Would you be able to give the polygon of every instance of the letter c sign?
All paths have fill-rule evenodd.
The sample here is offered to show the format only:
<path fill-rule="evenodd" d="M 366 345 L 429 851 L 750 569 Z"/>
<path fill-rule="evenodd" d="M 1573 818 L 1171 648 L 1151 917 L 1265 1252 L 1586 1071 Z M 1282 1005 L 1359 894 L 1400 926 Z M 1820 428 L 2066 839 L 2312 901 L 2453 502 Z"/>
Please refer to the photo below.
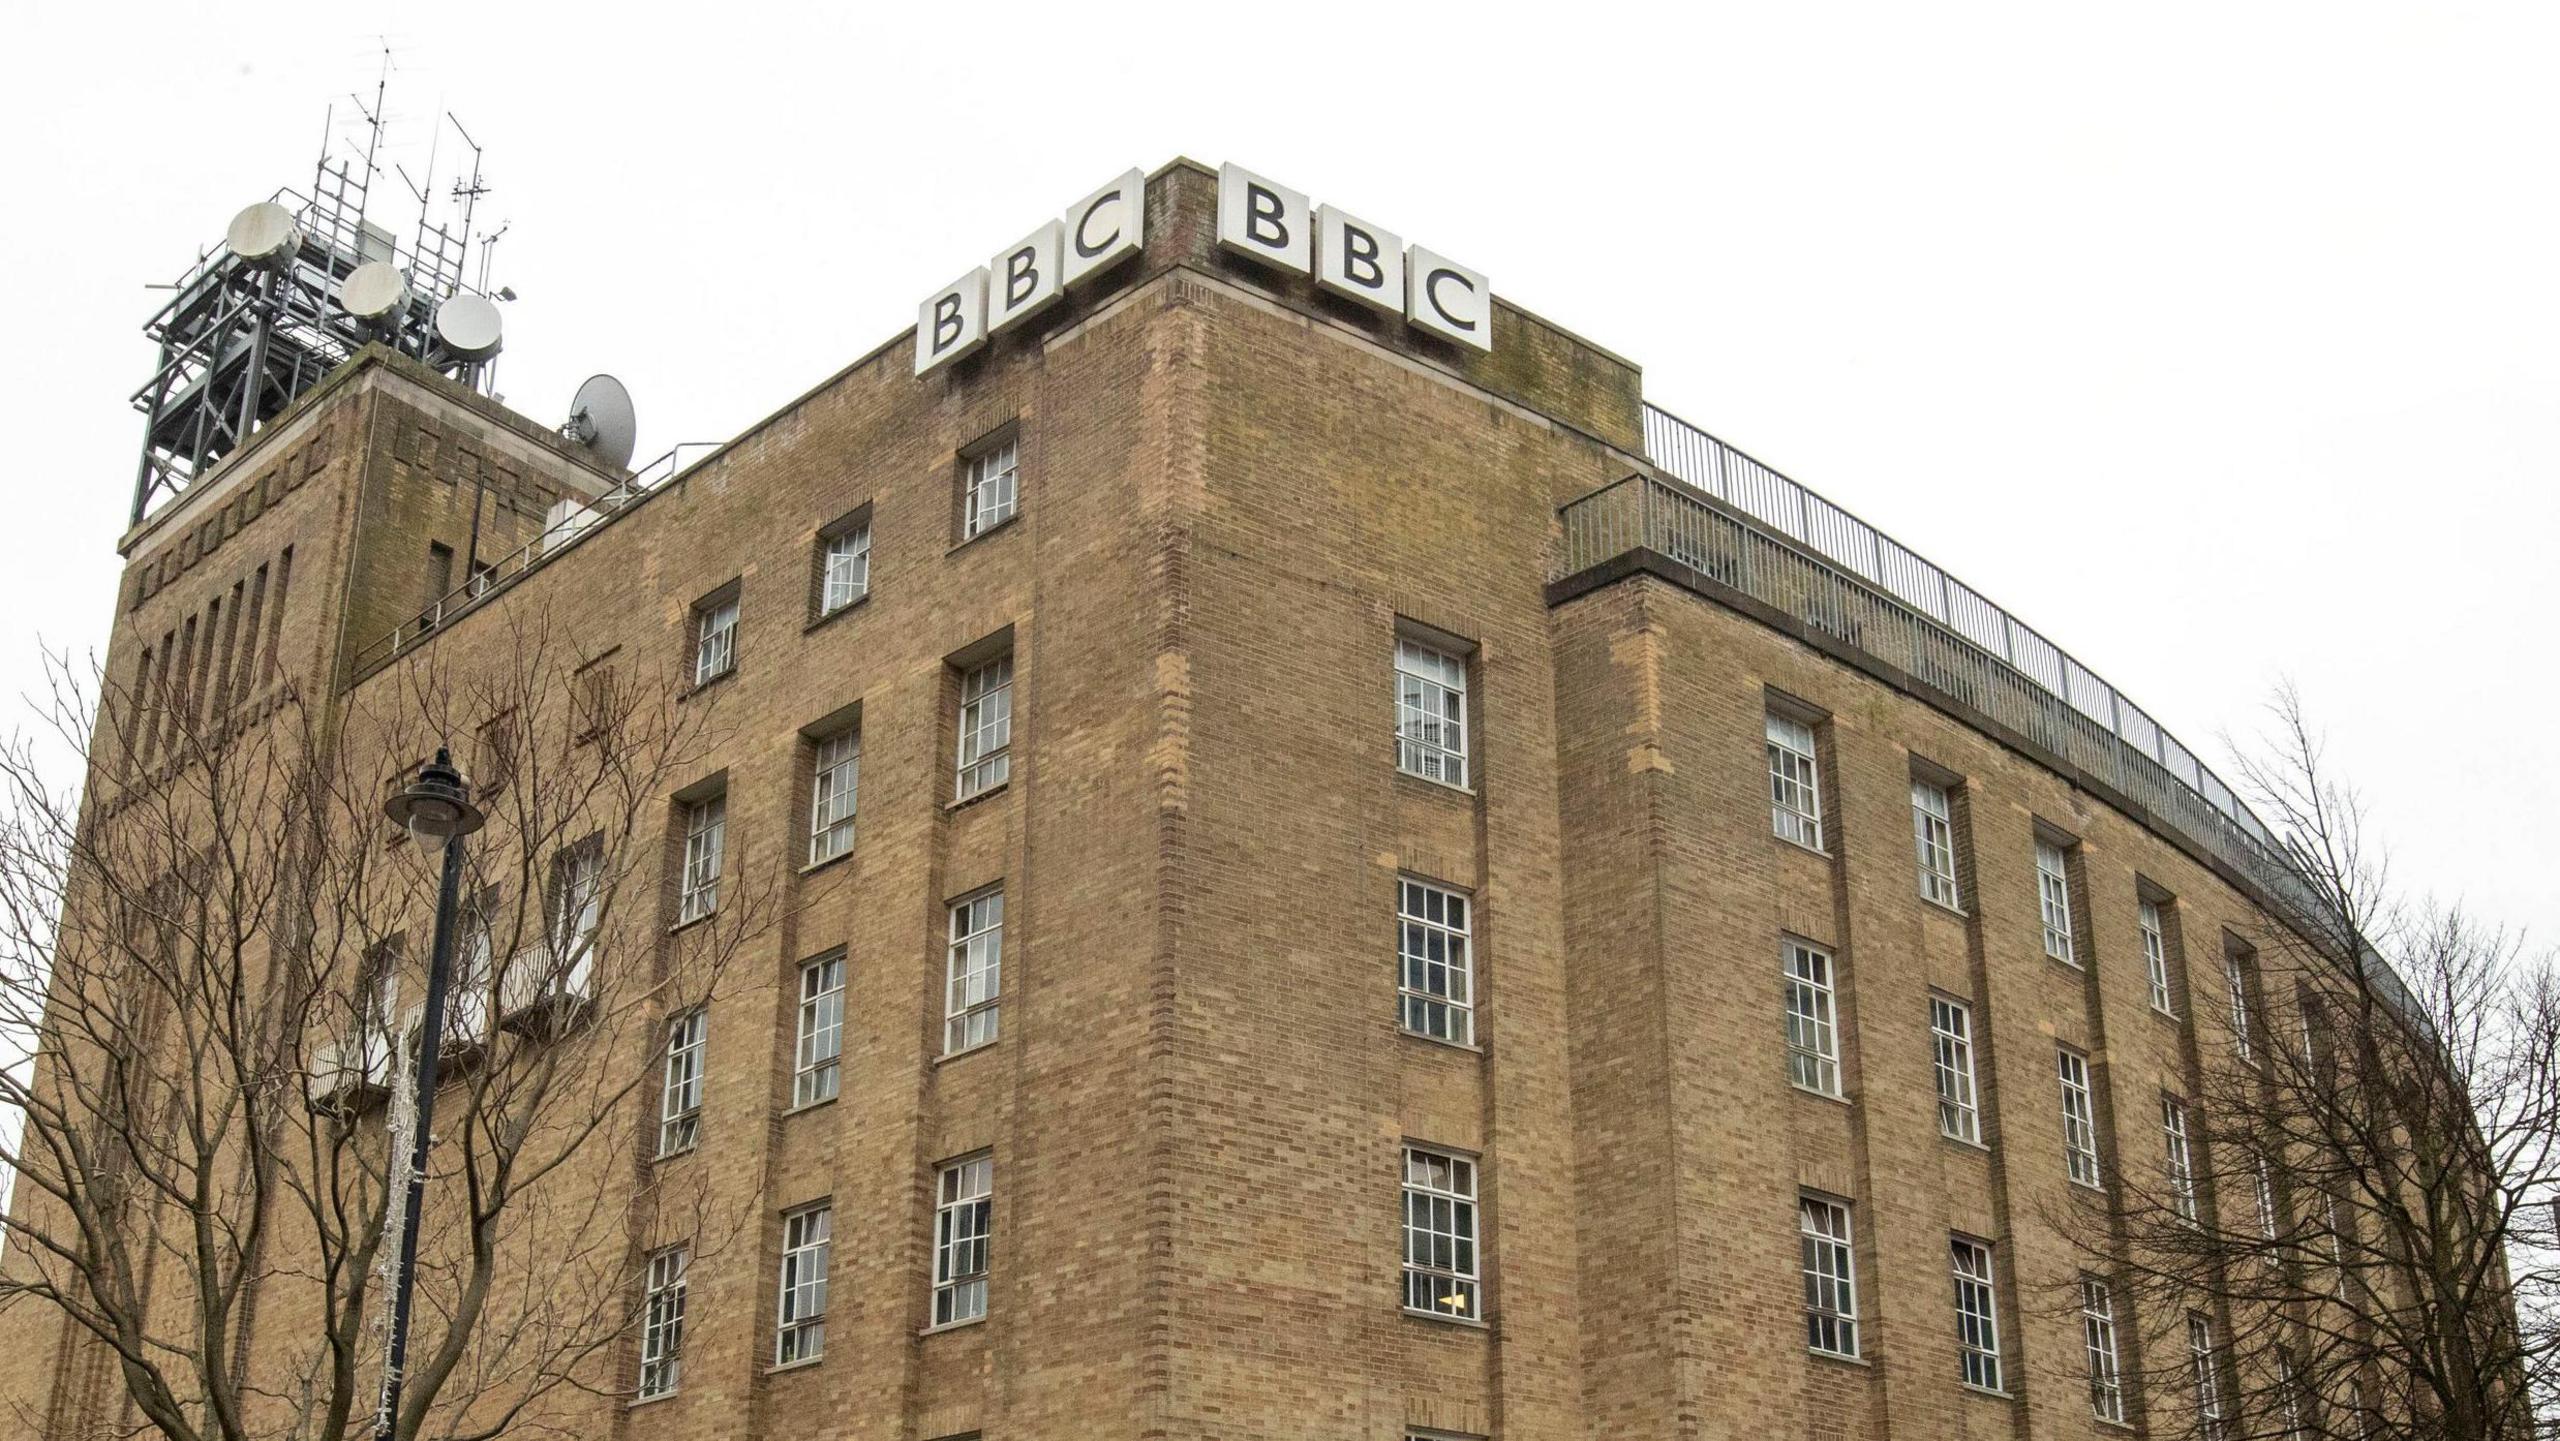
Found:
<path fill-rule="evenodd" d="M 1413 325 L 1480 351 L 1491 351 L 1492 295 L 1485 276 L 1417 245 L 1410 248 L 1406 260 L 1405 317 Z"/>

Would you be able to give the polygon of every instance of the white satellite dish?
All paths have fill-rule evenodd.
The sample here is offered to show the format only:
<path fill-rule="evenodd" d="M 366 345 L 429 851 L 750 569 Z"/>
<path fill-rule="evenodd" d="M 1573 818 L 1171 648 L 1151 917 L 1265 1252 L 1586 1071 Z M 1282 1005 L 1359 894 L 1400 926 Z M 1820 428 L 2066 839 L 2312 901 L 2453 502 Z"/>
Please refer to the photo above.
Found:
<path fill-rule="evenodd" d="M 245 261 L 262 266 L 276 266 L 291 258 L 298 249 L 302 236 L 292 212 L 276 202 L 264 201 L 245 207 L 231 220 L 226 233 L 226 245 Z"/>
<path fill-rule="evenodd" d="M 573 399 L 571 416 L 562 428 L 563 436 L 591 450 L 599 461 L 612 471 L 627 469 L 636 443 L 636 417 L 628 390 L 610 374 L 599 374 L 582 383 Z"/>
<path fill-rule="evenodd" d="M 342 308 L 357 319 L 378 323 L 387 321 L 398 314 L 407 303 L 409 295 L 407 279 L 392 263 L 372 260 L 358 266 L 340 283 L 339 300 Z"/>
<path fill-rule="evenodd" d="M 488 299 L 476 295 L 458 294 L 447 298 L 438 305 L 434 320 L 435 334 L 443 349 L 458 359 L 473 362 L 484 361 L 497 354 L 502 345 L 502 318 L 498 307 Z"/>

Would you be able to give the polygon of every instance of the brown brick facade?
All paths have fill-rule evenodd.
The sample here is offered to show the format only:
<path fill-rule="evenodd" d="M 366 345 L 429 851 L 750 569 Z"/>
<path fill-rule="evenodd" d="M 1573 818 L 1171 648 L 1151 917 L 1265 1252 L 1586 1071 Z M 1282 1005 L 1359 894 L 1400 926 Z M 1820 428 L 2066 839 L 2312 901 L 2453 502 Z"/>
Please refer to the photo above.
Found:
<path fill-rule="evenodd" d="M 735 585 L 737 670 L 673 703 L 716 713 L 718 741 L 685 784 L 723 795 L 733 874 L 774 902 L 747 967 L 710 1004 L 701 1143 L 683 1155 L 562 1182 L 630 1192 L 687 1171 L 743 1228 L 693 1269 L 683 1382 L 669 1398 L 628 1404 L 637 1355 L 619 1347 L 557 1419 L 578 1434 L 669 1441 L 722 1437 L 1621 1438 L 2096 1436 L 2077 1323 L 2051 1300 L 2077 1263 L 2040 1217 L 2066 1193 L 2054 1047 L 2090 1055 L 2106 1165 L 2156 1165 L 2157 1094 L 2228 1051 L 2209 1006 L 2151 1009 L 2136 926 L 2138 889 L 2162 897 L 2178 976 L 2255 920 L 2248 900 L 2167 838 L 1952 716 L 1699 593 L 1642 573 L 1551 605 L 1557 507 L 1644 465 L 1633 367 L 1508 308 L 1493 355 L 1466 357 L 1213 252 L 1210 176 L 1180 164 L 1155 177 L 1148 252 L 1121 280 L 948 372 L 914 379 L 901 342 L 874 353 L 386 665 L 363 654 L 427 600 L 428 547 L 512 553 L 554 501 L 611 485 L 534 427 L 392 358 L 369 356 L 263 434 L 212 489 L 137 532 L 109 672 L 228 656 L 236 705 L 284 684 L 322 708 L 378 703 L 421 665 L 490 666 L 531 622 L 618 685 L 686 691 L 695 602 Z M 1477 1160 L 1484 1316 L 1461 1324 L 1403 1310 L 1400 1178 L 1410 1144 Z M 1402 877 L 1472 898 L 1474 1045 L 1447 1046 L 1398 1029 L 1396 907 Z M 1466 651 L 1471 779 L 1464 791 L 1398 773 L 1392 663 L 1399 634 L 1433 635 Z M 995 1162 L 987 1318 L 934 1330 L 929 1307 L 937 1166 L 982 1151 Z M 1796 1209 L 1805 1191 L 1850 1204 L 1863 1343 L 1854 1362 L 1807 1354 Z M 999 1040 L 944 1056 L 947 905 L 990 886 L 1006 898 Z M 54 1416 L 111 1415 L 112 1376 L 25 1307 L 1 1318 L 0 1389 Z M 835 1218 L 824 1357 L 771 1368 L 783 1215 L 823 1199 Z M 1843 1096 L 1812 1096 L 1788 1082 L 1779 945 L 1792 935 L 1833 957 Z M 960 663 L 1001 651 L 1013 660 L 1011 777 L 998 792 L 952 803 Z M 1827 855 L 1773 837 L 1763 722 L 1772 693 L 1817 717 Z M 794 988 L 802 961 L 842 948 L 847 986 L 840 1095 L 792 1108 Z M 803 868 L 812 729 L 860 718 L 859 838 L 845 859 Z M 1989 1243 L 1996 1264 L 2006 1395 L 1960 1385 L 1947 1243 L 1957 1233 Z M 1919 897 L 1909 807 L 1915 761 L 1953 777 L 1962 913 Z M 1939 1134 L 1930 995 L 1970 1006 L 1984 1145 Z M 1004 426 L 1019 440 L 1019 516 L 957 543 L 961 456 Z M 814 617 L 813 557 L 826 527 L 869 508 L 870 595 L 843 614 Z M 2033 850 L 2038 830 L 2069 838 L 2079 968 L 2044 956 Z M 241 608 L 266 566 L 265 660 L 185 632 L 216 603 Z M 297 1324 L 283 1301 L 254 1320 L 279 1338 Z M 669 909 L 682 839 L 669 797 Z M 634 1234 L 636 1267 L 673 1234 Z"/>

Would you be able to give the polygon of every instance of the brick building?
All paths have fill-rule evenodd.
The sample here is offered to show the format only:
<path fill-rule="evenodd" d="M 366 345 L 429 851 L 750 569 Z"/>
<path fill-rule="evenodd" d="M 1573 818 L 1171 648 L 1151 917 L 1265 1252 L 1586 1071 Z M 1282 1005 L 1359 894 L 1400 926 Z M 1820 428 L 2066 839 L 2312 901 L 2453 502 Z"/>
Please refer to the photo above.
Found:
<path fill-rule="evenodd" d="M 755 891 L 771 902 L 708 1002 L 656 1017 L 627 1158 L 559 1184 L 633 1200 L 684 1177 L 745 1222 L 715 1248 L 658 1214 L 629 1226 L 629 1325 L 548 1413 L 573 1434 L 687 1441 L 718 1437 L 1447 1438 L 2166 1435 L 2137 1352 L 2160 1335 L 2091 1289 L 2044 1217 L 2079 1184 L 2168 1163 L 2159 1115 L 2250 1025 L 2265 857 L 2229 792 L 2101 681 L 1920 560 L 1645 402 L 1636 365 L 1503 303 L 1479 351 L 1218 245 L 1218 175 L 1180 161 L 1147 178 L 1144 249 L 968 357 L 917 376 L 901 335 L 682 472 L 636 486 L 553 434 L 392 353 L 361 354 L 132 533 L 108 676 L 253 728 L 290 704 L 349 749 L 418 676 L 497 666 L 534 619 L 562 639 L 561 668 L 720 717 L 701 753 L 652 800 L 651 915 L 597 961 L 603 986 Z M 0 1316 L 0 1388 L 61 1434 L 130 1415 L 93 1340 L 23 1307 Z M 93 824 L 188 763 L 146 743 L 90 805 Z M 282 1285 L 241 1331 L 252 1369 L 307 1325 Z M 357 765 L 394 775 L 417 755 L 387 746 Z"/>

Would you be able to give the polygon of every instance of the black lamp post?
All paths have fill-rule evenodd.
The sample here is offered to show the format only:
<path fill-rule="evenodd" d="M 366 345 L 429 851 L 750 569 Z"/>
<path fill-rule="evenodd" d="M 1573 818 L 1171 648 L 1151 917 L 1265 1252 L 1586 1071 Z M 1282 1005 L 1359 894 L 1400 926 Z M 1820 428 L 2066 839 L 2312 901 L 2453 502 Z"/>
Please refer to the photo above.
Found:
<path fill-rule="evenodd" d="M 486 816 L 470 802 L 468 786 L 452 764 L 449 750 L 440 747 L 434 760 L 423 767 L 411 784 L 387 800 L 385 814 L 419 836 L 444 840 L 441 879 L 426 988 L 414 1093 L 414 1130 L 405 1185 L 402 1231 L 397 1249 L 392 1313 L 374 1435 L 377 1441 L 393 1441 L 403 1384 L 420 1216 L 430 1144 L 447 986 L 451 964 L 466 836 L 480 829 Z"/>

